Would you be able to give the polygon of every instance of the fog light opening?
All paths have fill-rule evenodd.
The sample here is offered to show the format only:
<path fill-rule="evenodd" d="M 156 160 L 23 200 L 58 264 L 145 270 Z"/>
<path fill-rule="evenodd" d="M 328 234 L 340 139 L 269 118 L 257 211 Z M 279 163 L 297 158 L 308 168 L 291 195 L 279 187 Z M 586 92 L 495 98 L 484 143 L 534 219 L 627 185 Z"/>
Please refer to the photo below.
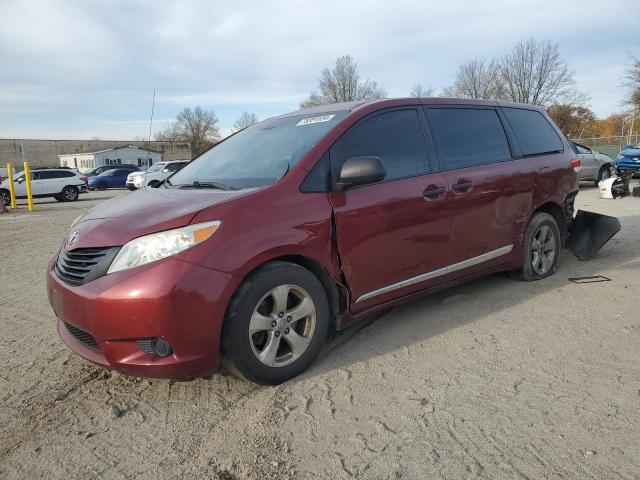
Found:
<path fill-rule="evenodd" d="M 168 356 L 172 354 L 172 349 L 168 342 L 161 338 L 157 338 L 151 341 L 151 347 L 154 353 L 160 357 L 164 357 Z"/>

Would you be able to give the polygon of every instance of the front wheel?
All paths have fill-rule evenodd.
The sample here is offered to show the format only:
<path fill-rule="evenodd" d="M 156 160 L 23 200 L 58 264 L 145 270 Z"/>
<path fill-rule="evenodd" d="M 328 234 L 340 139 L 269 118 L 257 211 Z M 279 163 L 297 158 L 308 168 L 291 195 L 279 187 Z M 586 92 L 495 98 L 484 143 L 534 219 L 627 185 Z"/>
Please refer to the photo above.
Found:
<path fill-rule="evenodd" d="M 326 294 L 322 285 L 313 273 L 298 265 L 285 262 L 271 262 L 250 275 L 239 288 L 230 304 L 223 324 L 222 341 L 222 351 L 240 374 L 249 380 L 261 384 L 278 384 L 290 379 L 306 370 L 319 353 L 327 337 L 330 315 Z"/>
<path fill-rule="evenodd" d="M 4 206 L 9 206 L 11 202 L 10 193 L 8 190 L 2 189 L 0 191 L 0 200 Z"/>
<path fill-rule="evenodd" d="M 534 214 L 525 230 L 523 241 L 523 262 L 522 266 L 516 273 L 518 278 L 525 281 L 533 281 L 543 279 L 555 273 L 561 245 L 561 239 L 558 226 L 553 216 L 544 212 L 539 212 Z"/>
<path fill-rule="evenodd" d="M 108 186 L 106 182 L 102 181 L 103 182 L 98 183 L 97 188 L 98 190 L 102 191 L 106 190 Z"/>
<path fill-rule="evenodd" d="M 62 194 L 62 198 L 67 202 L 75 201 L 77 200 L 79 196 L 79 192 L 77 188 L 72 186 L 68 186 L 63 189 Z"/>

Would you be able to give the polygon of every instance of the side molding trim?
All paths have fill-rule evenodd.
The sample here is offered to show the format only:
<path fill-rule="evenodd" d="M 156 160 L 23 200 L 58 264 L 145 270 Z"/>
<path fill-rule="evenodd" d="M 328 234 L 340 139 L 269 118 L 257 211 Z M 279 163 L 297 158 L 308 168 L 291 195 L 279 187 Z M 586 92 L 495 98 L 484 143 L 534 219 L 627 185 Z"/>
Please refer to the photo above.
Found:
<path fill-rule="evenodd" d="M 469 259 L 414 277 L 381 288 L 364 294 L 357 299 L 355 303 L 365 301 L 374 297 L 388 293 L 392 291 L 419 283 L 451 273 L 456 271 L 474 266 L 507 254 L 511 252 L 513 248 L 513 244 L 511 244 L 500 248 Z"/>

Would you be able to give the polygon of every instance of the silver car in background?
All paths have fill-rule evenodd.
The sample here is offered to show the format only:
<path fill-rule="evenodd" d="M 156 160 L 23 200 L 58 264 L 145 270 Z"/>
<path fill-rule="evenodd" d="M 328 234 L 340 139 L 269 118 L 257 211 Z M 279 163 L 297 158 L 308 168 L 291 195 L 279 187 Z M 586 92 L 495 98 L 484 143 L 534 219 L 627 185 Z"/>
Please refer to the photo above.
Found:
<path fill-rule="evenodd" d="M 579 174 L 579 181 L 593 181 L 597 187 L 598 182 L 611 177 L 614 166 L 614 160 L 610 157 L 597 151 L 572 141 L 569 143 L 582 162 L 582 169 Z"/>

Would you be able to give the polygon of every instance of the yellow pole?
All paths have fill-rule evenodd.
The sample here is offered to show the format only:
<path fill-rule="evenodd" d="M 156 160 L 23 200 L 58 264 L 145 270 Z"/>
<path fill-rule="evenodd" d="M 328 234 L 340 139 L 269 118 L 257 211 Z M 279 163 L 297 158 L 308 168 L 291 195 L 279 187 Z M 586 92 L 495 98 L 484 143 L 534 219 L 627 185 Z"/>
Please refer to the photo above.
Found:
<path fill-rule="evenodd" d="M 28 211 L 31 212 L 34 210 L 33 203 L 30 172 L 29 164 L 26 160 L 23 164 L 24 168 L 26 187 L 27 196 L 28 202 Z"/>
<path fill-rule="evenodd" d="M 9 188 L 10 192 L 11 208 L 14 209 L 16 208 L 16 200 L 14 184 L 13 172 L 13 168 L 12 163 L 7 163 L 8 176 Z"/>

